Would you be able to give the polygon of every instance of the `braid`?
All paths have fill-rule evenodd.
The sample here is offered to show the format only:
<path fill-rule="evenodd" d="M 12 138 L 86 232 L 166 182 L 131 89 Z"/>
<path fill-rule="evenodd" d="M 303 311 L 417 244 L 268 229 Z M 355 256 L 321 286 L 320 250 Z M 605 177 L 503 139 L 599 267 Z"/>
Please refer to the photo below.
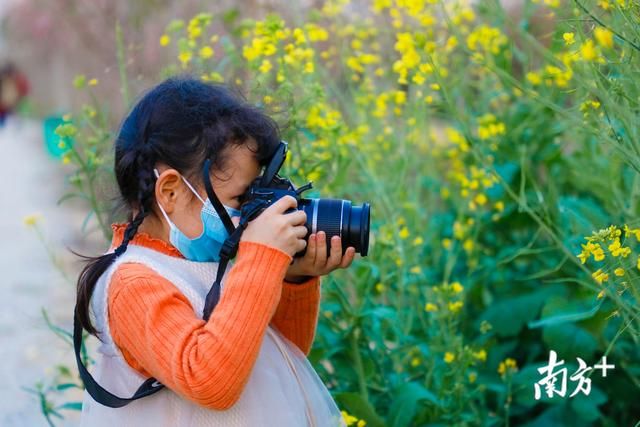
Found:
<path fill-rule="evenodd" d="M 155 184 L 155 177 L 152 172 L 153 166 L 155 162 L 152 141 L 147 141 L 145 137 L 138 151 L 136 158 L 138 185 L 137 199 L 138 209 L 138 213 L 128 225 L 124 233 L 124 237 L 122 243 L 114 252 L 117 257 L 126 251 L 128 244 L 133 238 L 137 232 L 145 217 L 149 215 L 151 211 L 152 196 Z"/>

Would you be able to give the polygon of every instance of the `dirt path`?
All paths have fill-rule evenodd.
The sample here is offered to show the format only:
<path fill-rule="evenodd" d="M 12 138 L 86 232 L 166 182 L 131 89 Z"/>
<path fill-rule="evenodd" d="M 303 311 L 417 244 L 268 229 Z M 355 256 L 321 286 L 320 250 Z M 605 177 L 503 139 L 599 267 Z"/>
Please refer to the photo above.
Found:
<path fill-rule="evenodd" d="M 67 204 L 57 207 L 56 202 L 63 193 L 64 173 L 59 163 L 48 155 L 43 146 L 41 122 L 11 118 L 0 130 L 0 178 L 1 182 L 0 235 L 2 278 L 0 282 L 0 342 L 0 425 L 4 427 L 48 425 L 39 410 L 39 404 L 35 397 L 24 391 L 21 387 L 32 387 L 36 382 L 50 378 L 56 364 L 64 364 L 75 370 L 72 348 L 48 330 L 41 313 L 41 308 L 46 307 L 53 322 L 70 330 L 74 297 L 72 279 L 67 280 L 55 269 L 34 229 L 23 224 L 27 215 L 40 214 L 38 224 L 45 237 L 69 266 L 72 257 L 64 247 L 79 248 L 76 239 L 83 216 L 82 211 Z M 64 411 L 69 418 L 55 425 L 76 425 L 79 413 Z"/>

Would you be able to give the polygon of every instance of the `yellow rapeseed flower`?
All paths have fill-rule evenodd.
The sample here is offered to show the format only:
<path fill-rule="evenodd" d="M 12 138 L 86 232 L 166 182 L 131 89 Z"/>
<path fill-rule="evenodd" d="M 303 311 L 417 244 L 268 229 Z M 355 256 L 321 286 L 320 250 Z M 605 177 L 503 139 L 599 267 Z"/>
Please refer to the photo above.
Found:
<path fill-rule="evenodd" d="M 170 38 L 167 34 L 163 34 L 160 38 L 160 45 L 164 47 L 165 46 L 166 46 L 170 43 L 171 39 Z"/>
<path fill-rule="evenodd" d="M 640 228 L 632 229 L 627 226 L 629 225 L 624 224 L 625 237 L 627 237 L 631 234 L 633 234 L 636 238 L 637 241 L 640 241 Z"/>
<path fill-rule="evenodd" d="M 617 238 L 616 238 L 613 243 L 608 246 L 608 248 L 611 253 L 614 257 L 622 256 L 624 258 L 630 254 L 632 250 L 628 247 L 623 247 L 620 242 L 621 241 Z"/>
<path fill-rule="evenodd" d="M 541 84 L 542 83 L 542 79 L 539 73 L 533 72 L 529 72 L 526 74 L 526 78 L 532 85 L 536 86 Z"/>
<path fill-rule="evenodd" d="M 214 53 L 214 50 L 209 46 L 204 46 L 200 49 L 199 53 L 200 57 L 204 59 L 207 59 L 212 57 Z"/>
<path fill-rule="evenodd" d="M 416 83 L 418 85 L 423 85 L 426 80 L 425 76 L 424 75 L 420 73 L 416 73 L 412 78 L 412 82 Z"/>
<path fill-rule="evenodd" d="M 263 60 L 260 66 L 259 67 L 260 72 L 264 74 L 268 73 L 272 68 L 272 66 L 271 61 L 267 59 L 263 59 Z"/>
<path fill-rule="evenodd" d="M 598 44 L 603 47 L 608 48 L 613 48 L 613 33 L 609 29 L 602 27 L 597 27 L 594 31 L 594 36 Z"/>
<path fill-rule="evenodd" d="M 341 412 L 343 419 L 347 426 L 350 426 L 359 421 L 360 420 L 356 417 L 351 415 L 342 409 Z M 358 427 L 360 427 L 359 424 Z"/>
<path fill-rule="evenodd" d="M 478 351 L 473 353 L 474 358 L 481 361 L 486 361 L 487 355 L 486 350 L 482 349 Z"/>
<path fill-rule="evenodd" d="M 302 29 L 298 28 L 295 28 L 293 32 L 293 36 L 295 40 L 295 44 L 300 45 L 306 43 L 306 38 Z"/>
<path fill-rule="evenodd" d="M 37 223 L 42 217 L 42 215 L 38 213 L 34 213 L 36 214 L 31 214 L 26 216 L 23 218 L 23 222 L 26 226 L 31 227 L 35 226 Z"/>
<path fill-rule="evenodd" d="M 463 306 L 463 302 L 461 301 L 457 301 L 455 302 L 449 302 L 448 304 L 448 308 L 452 313 L 456 313 L 460 311 L 461 310 Z"/>
<path fill-rule="evenodd" d="M 200 22 L 198 18 L 194 17 L 195 18 L 191 19 L 187 27 L 187 30 L 188 36 L 190 40 L 194 40 L 199 37 L 202 33 L 202 27 L 200 26 Z"/>
<path fill-rule="evenodd" d="M 478 205 L 482 206 L 487 203 L 487 198 L 485 194 L 481 193 L 480 193 L 478 194 L 477 194 L 474 200 Z"/>
<path fill-rule="evenodd" d="M 452 290 L 455 294 L 458 294 L 462 292 L 464 288 L 463 287 L 460 283 L 460 282 L 455 281 L 457 282 L 454 282 L 450 285 Z"/>
<path fill-rule="evenodd" d="M 609 0 L 598 0 L 597 5 L 604 10 L 609 10 L 611 7 L 612 6 Z"/>
<path fill-rule="evenodd" d="M 192 58 L 192 53 L 189 51 L 182 51 L 178 56 L 178 58 L 181 63 L 183 68 L 185 68 Z"/>
<path fill-rule="evenodd" d="M 580 53 L 582 58 L 587 61 L 593 61 L 598 58 L 598 53 L 594 45 L 593 40 L 588 39 L 581 45 L 580 49 Z"/>
<path fill-rule="evenodd" d="M 450 352 L 446 352 L 444 356 L 444 361 L 448 364 L 452 363 L 455 359 L 456 358 L 454 354 Z"/>
<path fill-rule="evenodd" d="M 498 373 L 503 377 L 509 372 L 514 372 L 518 370 L 517 366 L 517 362 L 513 359 L 512 358 L 508 358 L 501 362 L 500 363 L 498 369 Z"/>
<path fill-rule="evenodd" d="M 303 72 L 309 74 L 314 72 L 314 63 L 310 61 L 306 62 L 304 67 Z"/>
<path fill-rule="evenodd" d="M 318 24 L 308 23 L 305 27 L 310 41 L 314 42 L 319 41 L 323 41 L 327 40 L 329 36 L 327 31 L 323 28 L 317 25 Z"/>
<path fill-rule="evenodd" d="M 603 282 L 608 280 L 609 276 L 606 272 L 605 274 L 601 269 L 598 269 L 597 271 L 592 274 L 592 276 L 596 281 L 597 283 L 602 284 Z"/>
<path fill-rule="evenodd" d="M 625 272 L 626 271 L 622 268 L 617 268 L 614 270 L 614 274 L 617 276 L 624 276 Z"/>
<path fill-rule="evenodd" d="M 596 243 L 589 242 L 585 245 L 581 245 L 583 249 L 581 253 L 578 255 L 583 265 L 589 257 L 589 256 L 593 255 L 596 261 L 600 261 L 604 259 L 605 255 L 603 250 L 600 246 L 600 244 Z"/>
<path fill-rule="evenodd" d="M 438 310 L 438 306 L 432 303 L 426 303 L 424 308 L 426 312 L 434 312 Z"/>
<path fill-rule="evenodd" d="M 574 34 L 573 32 L 566 32 L 563 34 L 563 38 L 564 40 L 566 45 L 571 45 L 575 43 L 575 39 Z"/>
<path fill-rule="evenodd" d="M 472 51 L 483 51 L 487 53 L 498 54 L 503 45 L 507 43 L 508 39 L 498 28 L 481 25 L 474 29 L 467 38 L 467 47 Z"/>
<path fill-rule="evenodd" d="M 442 240 L 442 244 L 443 248 L 447 250 L 450 249 L 450 248 L 452 244 L 452 240 L 447 238 L 446 238 Z"/>

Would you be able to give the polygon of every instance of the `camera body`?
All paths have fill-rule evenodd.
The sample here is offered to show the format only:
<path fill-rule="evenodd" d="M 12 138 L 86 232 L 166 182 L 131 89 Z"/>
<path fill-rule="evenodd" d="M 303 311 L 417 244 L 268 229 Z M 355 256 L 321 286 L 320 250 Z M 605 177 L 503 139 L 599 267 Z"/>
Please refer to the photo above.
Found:
<path fill-rule="evenodd" d="M 294 197 L 297 201 L 297 208 L 289 208 L 285 213 L 295 212 L 297 210 L 304 210 L 307 214 L 307 221 L 306 226 L 308 231 L 304 238 L 306 241 L 313 230 L 309 220 L 309 211 L 305 207 L 313 204 L 313 199 L 305 199 L 299 195 L 304 191 L 313 187 L 310 181 L 305 187 L 296 190 L 291 182 L 287 179 L 276 176 L 272 182 L 272 186 L 264 187 L 260 187 L 260 177 L 256 178 L 246 192 L 242 197 L 243 203 L 241 210 L 242 217 L 255 210 L 252 205 L 257 204 L 262 205 L 262 208 L 257 212 L 249 220 L 253 219 L 269 206 L 281 198 L 288 195 Z M 293 256 L 295 257 L 302 257 L 306 252 L 306 248 Z"/>
<path fill-rule="evenodd" d="M 305 225 L 307 229 L 305 240 L 312 234 L 322 230 L 326 233 L 327 255 L 330 254 L 332 236 L 337 235 L 341 237 L 343 255 L 349 246 L 353 246 L 363 256 L 367 256 L 368 250 L 370 219 L 370 205 L 366 202 L 360 207 L 353 206 L 349 200 L 337 199 L 304 198 L 300 195 L 305 191 L 312 188 L 311 181 L 297 189 L 289 179 L 280 177 L 277 173 L 286 158 L 287 144 L 283 141 L 274 155 L 264 174 L 256 178 L 241 198 L 242 202 L 241 213 L 242 217 L 248 216 L 247 221 L 251 220 L 260 214 L 266 208 L 288 194 L 298 201 L 297 209 L 293 208 L 289 209 L 285 213 L 301 210 L 305 211 L 307 218 Z M 297 253 L 293 257 L 302 257 L 306 252 L 306 248 Z"/>

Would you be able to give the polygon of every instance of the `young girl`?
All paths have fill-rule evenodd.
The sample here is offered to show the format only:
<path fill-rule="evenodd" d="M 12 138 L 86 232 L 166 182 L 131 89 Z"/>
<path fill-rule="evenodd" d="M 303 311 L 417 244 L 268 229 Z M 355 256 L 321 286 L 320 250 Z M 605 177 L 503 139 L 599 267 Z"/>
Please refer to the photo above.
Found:
<path fill-rule="evenodd" d="M 236 226 L 239 220 L 241 196 L 268 162 L 280 142 L 277 124 L 260 110 L 233 94 L 223 85 L 207 84 L 188 77 L 171 78 L 144 94 L 124 121 L 115 144 L 115 172 L 121 195 L 131 212 L 129 223 L 113 224 L 114 238 L 107 253 L 90 261 L 79 276 L 76 313 L 78 323 L 102 341 L 93 374 L 100 387 L 121 398 L 129 398 L 151 376 L 166 388 L 115 409 L 98 403 L 85 391 L 81 424 L 87 426 L 327 426 L 344 425 L 339 409 L 307 359 L 318 319 L 321 275 L 350 265 L 356 253 L 352 246 L 343 255 L 339 236 L 333 237 L 328 255 L 324 233 L 310 234 L 305 257 L 292 257 L 307 246 L 304 211 L 284 212 L 298 205 L 294 197 L 283 196 L 250 222 L 241 237 L 236 258 L 230 262 L 221 283 L 221 296 L 208 321 L 202 319 L 204 300 L 217 274 L 220 246 L 228 234 L 207 196 L 200 172 L 206 159 L 212 161 L 211 185 Z"/>

